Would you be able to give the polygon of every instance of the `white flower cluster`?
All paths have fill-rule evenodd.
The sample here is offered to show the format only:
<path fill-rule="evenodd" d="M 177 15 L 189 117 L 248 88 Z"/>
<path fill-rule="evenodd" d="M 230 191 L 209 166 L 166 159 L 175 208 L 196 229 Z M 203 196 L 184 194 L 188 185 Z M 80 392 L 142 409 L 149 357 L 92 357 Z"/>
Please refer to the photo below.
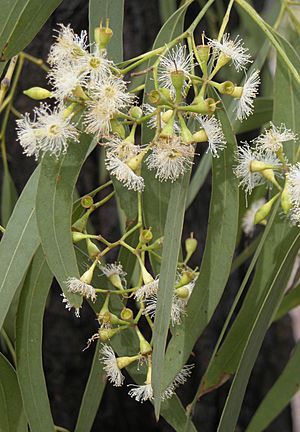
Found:
<path fill-rule="evenodd" d="M 26 155 L 38 157 L 46 152 L 57 157 L 67 150 L 69 141 L 78 141 L 79 132 L 76 128 L 76 112 L 72 108 L 72 103 L 85 104 L 77 110 L 81 113 L 85 107 L 83 123 L 86 131 L 99 137 L 107 135 L 111 127 L 110 120 L 118 113 L 132 104 L 134 98 L 127 90 L 126 82 L 113 72 L 113 63 L 107 59 L 105 50 L 100 50 L 95 46 L 88 46 L 86 31 L 77 36 L 69 26 L 60 25 L 56 39 L 50 50 L 48 61 L 51 67 L 48 76 L 52 89 L 52 97 L 56 98 L 57 104 L 52 111 L 49 106 L 43 103 L 34 110 L 34 119 L 30 120 L 29 114 L 25 114 L 24 118 L 17 120 L 17 127 L 18 139 Z"/>
<path fill-rule="evenodd" d="M 125 378 L 122 373 L 122 369 L 127 366 L 136 361 L 142 360 L 147 361 L 147 359 L 138 356 L 128 357 L 116 357 L 116 356 L 112 347 L 106 344 L 102 344 L 100 351 L 100 360 L 104 366 L 103 366 L 109 381 L 113 386 L 118 387 L 123 385 Z M 166 388 L 161 397 L 163 401 L 172 397 L 179 386 L 184 384 L 191 375 L 194 365 L 185 365 L 175 377 L 171 384 Z M 142 403 L 148 400 L 153 400 L 153 389 L 151 383 L 151 377 L 147 377 L 145 384 L 141 385 L 130 384 L 131 388 L 128 393 L 128 394 L 137 401 Z"/>

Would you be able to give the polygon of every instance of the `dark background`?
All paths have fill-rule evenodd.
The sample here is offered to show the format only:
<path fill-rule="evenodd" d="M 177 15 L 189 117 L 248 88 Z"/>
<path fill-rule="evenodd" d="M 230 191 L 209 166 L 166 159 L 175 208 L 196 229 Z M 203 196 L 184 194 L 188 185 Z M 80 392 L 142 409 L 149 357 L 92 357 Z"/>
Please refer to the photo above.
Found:
<path fill-rule="evenodd" d="M 95 317 L 88 306 L 84 306 L 80 320 L 67 312 L 62 305 L 58 287 L 53 285 L 45 315 L 44 330 L 44 364 L 48 388 L 55 424 L 73 430 L 92 359 L 94 347 L 82 352 L 87 340 L 97 329 Z M 244 431 L 259 402 L 276 379 L 288 359 L 293 343 L 290 320 L 287 316 L 269 330 L 252 374 L 240 417 L 237 431 Z M 128 388 L 117 389 L 107 385 L 92 431 L 118 432 L 137 431 L 173 431 L 163 420 L 156 424 L 150 403 L 138 404 L 127 395 Z M 125 58 L 131 57 L 149 49 L 161 25 L 157 0 L 125 0 L 125 28 L 124 32 Z M 194 351 L 196 367 L 191 379 L 179 393 L 185 403 L 190 402 L 209 360 L 211 353 L 245 269 L 241 267 L 232 277 L 211 323 L 196 345 Z M 53 31 L 57 23 L 71 24 L 76 33 L 88 28 L 88 0 L 65 0 L 50 18 L 26 51 L 46 60 L 52 39 Z M 203 397 L 197 405 L 194 420 L 197 430 L 204 432 L 215 432 L 229 387 L 227 383 L 221 388 Z M 195 265 L 199 263 L 205 242 L 206 228 L 210 195 L 210 179 L 186 214 L 185 236 L 193 231 L 200 244 L 200 252 L 195 258 Z M 34 160 L 24 156 L 15 140 L 14 121 L 11 121 L 8 137 L 9 164 L 17 189 L 21 191 L 34 168 Z M 20 91 L 35 85 L 45 86 L 46 82 L 42 70 L 26 62 L 22 76 L 15 106 L 21 112 L 30 111 L 35 104 L 23 95 Z M 96 231 L 114 239 L 118 232 L 116 210 L 113 202 L 105 207 L 105 211 L 101 213 L 101 217 L 94 220 Z M 95 152 L 87 162 L 79 183 L 79 193 L 84 193 L 98 185 L 99 154 Z M 287 432 L 292 430 L 290 409 L 288 407 L 272 424 L 267 430 L 274 432 L 280 431 Z M 234 15 L 230 23 L 232 28 L 238 24 L 238 17 Z M 195 10 L 191 9 L 186 20 L 192 19 Z M 263 1 L 257 1 L 257 8 L 263 8 Z"/>

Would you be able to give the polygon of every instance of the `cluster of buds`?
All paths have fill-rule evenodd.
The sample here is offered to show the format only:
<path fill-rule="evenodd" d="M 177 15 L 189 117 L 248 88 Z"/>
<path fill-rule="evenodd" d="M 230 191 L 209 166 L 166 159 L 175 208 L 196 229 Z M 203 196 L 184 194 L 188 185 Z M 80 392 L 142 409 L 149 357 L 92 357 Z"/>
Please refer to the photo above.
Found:
<path fill-rule="evenodd" d="M 226 94 L 237 100 L 237 118 L 243 120 L 253 112 L 253 102 L 258 90 L 259 76 L 257 71 L 253 72 L 242 87 L 230 81 L 220 83 L 213 80 L 220 69 L 232 62 L 237 70 L 244 70 L 247 64 L 251 62 L 250 55 L 240 39 L 231 40 L 228 34 L 224 35 L 222 41 L 203 38 L 202 45 L 196 46 L 189 53 L 183 41 L 176 45 L 174 41 L 164 48 L 153 66 L 153 79 L 155 88 L 147 95 L 149 103 L 139 106 L 133 93 L 129 92 L 123 76 L 135 67 L 134 60 L 125 63 L 130 65 L 122 69 L 107 58 L 106 47 L 113 33 L 107 24 L 105 28 L 101 26 L 95 29 L 95 44 L 88 45 L 86 32 L 82 31 L 80 35 L 75 34 L 70 27 L 61 25 L 48 58 L 50 69 L 48 76 L 52 91 L 35 87 L 24 92 L 34 99 L 53 98 L 58 102 L 52 111 L 46 103 L 42 102 L 39 108 L 35 108 L 33 121 L 28 114 L 18 121 L 18 137 L 25 154 L 38 158 L 47 152 L 57 157 L 62 153 L 66 152 L 70 141 L 77 141 L 82 130 L 97 137 L 100 143 L 106 147 L 106 156 L 105 165 L 111 176 L 116 177 L 126 188 L 141 192 L 145 186 L 141 171 L 142 161 L 151 170 L 155 170 L 155 176 L 161 181 L 175 181 L 187 171 L 191 169 L 197 143 L 208 143 L 208 150 L 215 157 L 227 146 L 221 125 L 215 114 L 219 101 L 207 96 L 209 87 L 213 88 L 221 95 Z M 136 142 L 136 131 L 143 123 L 155 129 L 154 139 L 142 146 Z M 197 76 L 194 69 L 198 63 L 203 76 Z M 150 57 L 145 53 L 145 60 Z"/>
<path fill-rule="evenodd" d="M 246 213 L 242 223 L 244 231 L 248 235 L 252 235 L 255 224 L 266 224 L 266 220 L 272 209 L 276 201 L 280 200 L 281 209 L 293 225 L 300 225 L 300 167 L 299 162 L 293 165 L 289 163 L 284 150 L 284 145 L 293 145 L 297 139 L 296 134 L 282 124 L 278 127 L 271 123 L 270 127 L 264 131 L 261 135 L 254 139 L 251 146 L 247 143 L 240 147 L 236 156 L 237 163 L 234 170 L 235 173 L 240 182 L 240 186 L 245 190 L 246 194 L 250 194 L 255 187 L 264 184 L 275 187 L 277 192 L 266 202 L 264 198 L 254 202 Z"/>

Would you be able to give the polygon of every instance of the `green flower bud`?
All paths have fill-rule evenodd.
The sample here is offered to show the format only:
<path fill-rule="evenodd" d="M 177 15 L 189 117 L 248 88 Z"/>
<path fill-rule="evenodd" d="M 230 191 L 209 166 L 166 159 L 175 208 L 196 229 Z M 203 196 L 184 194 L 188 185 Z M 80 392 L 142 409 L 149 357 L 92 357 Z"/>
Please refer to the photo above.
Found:
<path fill-rule="evenodd" d="M 143 113 L 142 109 L 138 106 L 135 106 L 131 107 L 129 111 L 129 115 L 135 119 L 140 119 L 142 117 Z"/>
<path fill-rule="evenodd" d="M 136 332 L 139 339 L 140 345 L 140 352 L 142 356 L 147 355 L 151 353 L 152 352 L 152 348 L 151 346 L 144 337 L 138 328 L 139 327 L 135 327 Z"/>
<path fill-rule="evenodd" d="M 286 176 L 285 184 L 281 194 L 281 206 L 283 210 L 283 211 L 286 215 L 290 210 L 292 206 L 291 200 L 290 199 L 290 195 L 288 189 L 288 177 Z"/>
<path fill-rule="evenodd" d="M 256 224 L 258 224 L 264 221 L 265 219 L 269 214 L 271 210 L 273 205 L 278 198 L 280 194 L 278 193 L 271 199 L 266 203 L 259 209 L 257 211 L 255 215 L 254 222 Z"/>
<path fill-rule="evenodd" d="M 23 95 L 24 94 L 32 99 L 37 100 L 43 100 L 52 97 L 52 95 L 51 91 L 41 87 L 33 87 L 29 89 L 23 91 Z"/>
<path fill-rule="evenodd" d="M 113 119 L 110 121 L 112 134 L 113 134 L 117 135 L 123 139 L 125 138 L 126 134 L 125 129 L 122 123 L 114 119 Z"/>
<path fill-rule="evenodd" d="M 95 28 L 94 33 L 95 41 L 99 48 L 102 49 L 106 49 L 107 46 L 111 39 L 113 35 L 113 32 L 111 28 L 109 28 L 109 19 L 107 19 L 105 28 L 102 27 L 102 23 L 101 21 L 100 26 Z"/>
<path fill-rule="evenodd" d="M 81 281 L 87 284 L 91 284 L 94 272 L 96 266 L 98 261 L 96 259 L 91 266 L 80 278 Z"/>
<path fill-rule="evenodd" d="M 203 45 L 199 45 L 196 47 L 198 55 L 197 57 L 198 61 L 203 73 L 207 72 L 206 71 L 206 67 L 209 59 L 210 53 L 210 47 L 206 45 L 202 44 Z"/>
<path fill-rule="evenodd" d="M 174 114 L 173 110 L 168 110 L 164 112 L 161 115 L 161 119 L 164 123 L 168 123 L 168 122 L 172 117 Z"/>
<path fill-rule="evenodd" d="M 196 239 L 193 237 L 193 233 L 191 233 L 191 236 L 185 241 L 185 245 L 187 256 L 186 254 L 185 262 L 188 262 L 192 255 L 193 255 L 197 248 L 198 243 Z"/>
<path fill-rule="evenodd" d="M 76 231 L 81 232 L 85 230 L 86 226 L 90 214 L 91 213 L 87 212 L 75 222 L 74 223 L 72 226 L 72 230 Z"/>
<path fill-rule="evenodd" d="M 99 256 L 100 252 L 99 248 L 92 242 L 90 238 L 87 238 L 86 240 L 87 250 L 88 254 L 91 259 L 95 259 Z"/>
<path fill-rule="evenodd" d="M 100 328 L 99 331 L 99 339 L 103 342 L 105 342 L 109 340 L 116 334 L 125 329 L 125 327 L 120 327 L 116 328 Z"/>
<path fill-rule="evenodd" d="M 195 277 L 195 273 L 191 271 L 186 270 L 184 271 L 183 271 L 180 279 L 176 287 L 177 288 L 184 286 L 191 282 Z"/>
<path fill-rule="evenodd" d="M 176 296 L 183 299 L 187 299 L 190 295 L 190 293 L 189 289 L 184 286 L 177 288 L 176 291 Z"/>
<path fill-rule="evenodd" d="M 151 104 L 156 105 L 168 105 L 173 102 L 172 101 L 170 90 L 169 90 L 165 88 L 161 88 L 157 90 L 152 90 L 148 95 L 148 99 Z"/>
<path fill-rule="evenodd" d="M 72 239 L 73 243 L 76 243 L 82 240 L 86 239 L 86 234 L 82 234 L 84 233 L 74 231 L 73 233 L 72 231 Z"/>
<path fill-rule="evenodd" d="M 125 357 L 119 357 L 116 359 L 117 365 L 119 369 L 122 369 L 129 366 L 129 365 L 135 361 L 139 360 L 140 359 L 140 355 L 139 354 L 134 356 L 129 357 L 123 356 Z"/>

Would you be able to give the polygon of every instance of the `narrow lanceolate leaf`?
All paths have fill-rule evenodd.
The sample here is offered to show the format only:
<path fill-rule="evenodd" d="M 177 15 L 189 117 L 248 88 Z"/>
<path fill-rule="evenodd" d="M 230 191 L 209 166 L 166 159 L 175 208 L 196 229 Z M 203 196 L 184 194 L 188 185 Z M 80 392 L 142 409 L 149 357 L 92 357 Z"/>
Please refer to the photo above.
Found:
<path fill-rule="evenodd" d="M 275 125 L 279 125 L 279 121 L 298 134 L 298 143 L 299 145 L 300 127 L 299 120 L 300 106 L 300 85 L 294 81 L 290 72 L 286 67 L 285 63 L 279 57 L 276 69 L 274 88 L 274 114 L 273 118 Z M 276 36 L 296 69 L 300 72 L 300 58 L 292 46 L 282 37 L 276 34 Z M 296 162 L 297 144 L 290 144 L 285 145 L 284 150 L 290 162 Z"/>
<path fill-rule="evenodd" d="M 39 167 L 33 174 L 24 189 L 16 205 L 0 244 L 0 296 L 1 300 L 0 305 L 0 328 L 1 328 L 9 308 L 17 289 L 25 275 L 32 258 L 39 244 L 39 236 L 36 222 L 35 207 L 35 202 L 37 186 L 39 174 Z"/>
<path fill-rule="evenodd" d="M 18 378 L 21 390 L 24 407 L 30 427 L 31 432 L 53 432 L 54 428 L 43 369 L 42 358 L 43 319 L 45 306 L 52 279 L 52 275 L 48 266 L 41 247 L 40 246 L 33 260 L 25 281 L 20 298 L 19 307 L 17 317 L 17 336 L 16 340 L 17 370 Z"/>
<path fill-rule="evenodd" d="M 227 143 L 227 149 L 220 153 L 220 158 L 214 158 L 212 166 L 212 192 L 206 244 L 198 279 L 187 307 L 187 312 L 181 325 L 175 328 L 167 350 L 164 370 L 163 387 L 166 388 L 187 360 L 197 339 L 209 322 L 221 297 L 229 277 L 235 246 L 237 230 L 239 203 L 239 196 L 237 182 L 233 174 L 233 159 L 236 148 L 236 141 L 225 110 L 218 113 Z"/>
<path fill-rule="evenodd" d="M 278 309 L 274 318 L 274 320 L 277 320 L 281 318 L 291 310 L 297 306 L 300 305 L 300 285 L 298 285 L 298 286 L 290 290 L 283 298 Z"/>
<path fill-rule="evenodd" d="M 160 0 L 159 3 L 159 10 L 161 19 L 163 23 L 167 21 L 170 16 L 176 11 L 177 7 L 176 0 Z"/>
<path fill-rule="evenodd" d="M 145 190 L 143 196 L 143 208 L 146 226 L 152 227 L 153 238 L 155 239 L 163 236 L 166 217 L 171 186 L 171 182 L 160 182 L 155 178 L 155 174 L 143 166 L 142 174 L 145 180 Z M 185 14 L 189 3 L 186 3 L 173 14 L 162 27 L 155 40 L 153 47 L 155 49 L 162 46 L 181 34 L 183 30 L 184 20 Z M 142 139 L 143 143 L 149 142 L 153 137 L 153 130 L 150 129 L 143 125 L 142 132 Z M 146 96 L 153 87 L 153 81 L 149 73 L 145 83 L 144 102 L 146 102 Z M 148 67 L 150 67 L 157 58 L 149 60 Z"/>
<path fill-rule="evenodd" d="M 124 8 L 124 0 L 89 0 L 89 33 L 90 41 L 94 42 L 94 28 L 99 27 L 100 21 L 105 28 L 107 18 L 109 21 L 109 26 L 113 31 L 113 36 L 107 48 L 109 58 L 113 60 L 116 63 L 121 62 L 123 58 L 123 30 Z"/>
<path fill-rule="evenodd" d="M 0 26 L 1 30 L 0 35 L 0 42 L 1 62 L 5 62 L 22 50 L 28 45 L 54 10 L 55 10 L 62 0 L 47 0 L 47 2 L 42 2 L 39 0 L 13 0 L 9 1 L 1 1 L 1 11 Z"/>
<path fill-rule="evenodd" d="M 96 346 L 95 352 L 92 365 L 90 371 L 89 376 L 81 403 L 80 409 L 77 421 L 76 423 L 75 432 L 86 432 L 91 430 L 102 398 L 105 387 L 106 381 L 105 375 L 103 369 L 102 364 L 99 359 L 99 351 L 100 343 L 98 342 Z"/>
<path fill-rule="evenodd" d="M 41 172 L 38 187 L 36 203 L 37 222 L 44 252 L 49 266 L 69 301 L 75 307 L 79 307 L 82 301 L 80 296 L 68 293 L 66 285 L 66 280 L 70 277 L 79 277 L 74 248 L 72 243 L 71 228 L 71 222 L 73 198 L 73 194 L 76 182 L 82 166 L 88 154 L 91 150 L 96 145 L 96 141 L 89 136 L 82 134 L 79 143 L 70 143 L 68 152 L 57 159 L 46 154 L 41 163 Z"/>
<path fill-rule="evenodd" d="M 0 410 L 1 414 L 0 419 L 0 432 L 27 432 L 27 424 L 23 408 L 21 394 L 16 374 L 14 369 L 6 358 L 0 352 Z"/>
<path fill-rule="evenodd" d="M 299 368 L 300 358 L 300 343 L 298 343 L 295 348 L 290 359 L 278 379 L 267 394 L 263 400 L 251 421 L 247 429 L 247 432 L 263 432 L 268 426 L 280 413 L 288 404 L 291 399 L 300 389 L 300 372 Z"/>
<path fill-rule="evenodd" d="M 6 226 L 10 217 L 18 197 L 16 189 L 12 178 L 8 169 L 5 168 L 3 174 L 2 189 L 1 198 L 2 196 L 1 207 L 1 225 Z"/>
<path fill-rule="evenodd" d="M 188 188 L 190 173 L 187 173 L 179 180 L 172 185 L 169 202 L 164 233 L 164 242 L 158 294 L 153 334 L 153 359 L 152 382 L 156 415 L 159 416 L 164 368 L 164 363 L 165 351 L 170 320 L 171 311 L 177 268 L 177 263 L 179 254 L 185 210 L 185 206 Z"/>
<path fill-rule="evenodd" d="M 265 296 L 255 317 L 254 323 L 251 326 L 244 348 L 240 357 L 236 373 L 228 396 L 225 405 L 218 428 L 218 432 L 227 432 L 235 429 L 246 388 L 250 375 L 253 366 L 274 312 L 278 306 L 281 297 L 292 269 L 294 260 L 298 252 L 300 245 L 300 233 L 296 234 L 280 260 L 272 279 L 267 284 L 267 291 Z"/>

